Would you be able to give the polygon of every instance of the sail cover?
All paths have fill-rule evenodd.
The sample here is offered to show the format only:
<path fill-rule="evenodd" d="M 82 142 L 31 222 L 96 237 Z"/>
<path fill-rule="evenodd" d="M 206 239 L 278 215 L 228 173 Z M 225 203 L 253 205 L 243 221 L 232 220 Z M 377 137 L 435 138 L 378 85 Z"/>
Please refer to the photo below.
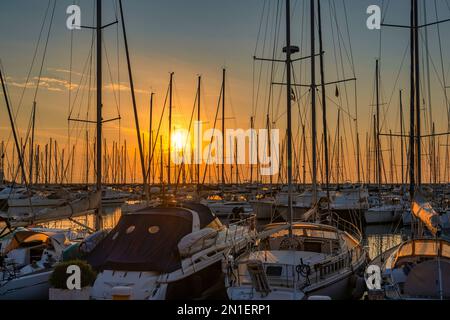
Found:
<path fill-rule="evenodd" d="M 434 235 L 438 233 L 440 228 L 439 223 L 440 223 L 439 214 L 434 210 L 429 202 L 425 200 L 422 195 L 418 194 L 412 202 L 412 212 L 414 216 L 422 221 L 430 232 Z"/>
<path fill-rule="evenodd" d="M 131 214 L 123 215 L 116 226 L 95 248 L 87 257 L 88 262 L 97 270 L 137 271 L 148 271 L 168 273 L 181 268 L 181 260 L 177 246 L 179 241 L 186 235 L 192 232 L 193 212 L 189 209 L 173 207 L 144 208 Z M 208 220 L 202 219 L 202 225 Z"/>

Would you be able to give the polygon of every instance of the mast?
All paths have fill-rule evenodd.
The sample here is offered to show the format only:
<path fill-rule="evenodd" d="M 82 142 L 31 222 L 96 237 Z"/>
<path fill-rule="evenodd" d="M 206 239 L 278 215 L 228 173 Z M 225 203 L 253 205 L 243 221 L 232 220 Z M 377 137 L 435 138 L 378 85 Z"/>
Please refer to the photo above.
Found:
<path fill-rule="evenodd" d="M 225 183 L 225 154 L 224 150 L 225 142 L 225 93 L 226 86 L 225 82 L 226 78 L 226 70 L 224 67 L 222 71 L 223 78 L 222 83 L 222 158 L 221 171 L 222 187 L 224 187 Z"/>
<path fill-rule="evenodd" d="M 33 182 L 33 160 L 34 148 L 35 128 L 36 108 L 36 101 L 33 102 L 32 117 L 32 129 L 30 145 L 30 153 L 29 158 L 30 156 L 29 164 L 30 162 L 29 175 L 29 181 L 31 185 Z"/>
<path fill-rule="evenodd" d="M 173 98 L 173 77 L 174 73 L 172 71 L 170 74 L 169 95 L 169 133 L 168 154 L 168 184 L 169 187 L 171 183 L 171 147 L 172 127 L 172 118 Z"/>
<path fill-rule="evenodd" d="M 17 148 L 18 157 L 21 169 L 22 177 L 25 184 L 26 186 L 26 178 L 24 164 L 21 148 L 19 145 L 19 143 L 13 118 L 12 112 L 10 107 L 9 100 L 7 94 L 6 87 L 1 69 L 0 67 L 0 79 L 2 86 L 4 97 L 6 104 L 9 118 L 13 134 L 16 150 Z"/>
<path fill-rule="evenodd" d="M 199 193 L 200 185 L 200 159 L 201 145 L 201 141 L 200 134 L 196 143 L 197 145 L 197 151 L 196 149 L 197 155 L 196 171 L 197 185 L 197 193 Z M 198 76 L 197 100 L 197 121 L 198 125 L 200 125 L 201 117 L 201 76 Z"/>
<path fill-rule="evenodd" d="M 249 183 L 252 184 L 253 182 L 253 152 L 251 152 L 250 157 L 251 157 L 250 162 L 250 176 Z M 254 122 L 253 124 L 254 118 L 252 117 L 251 116 L 250 121 L 251 130 L 253 133 L 254 126 Z M 250 144 L 252 147 L 254 142 L 253 139 L 253 135 L 251 135 L 250 139 L 251 139 Z"/>
<path fill-rule="evenodd" d="M 290 19 L 291 15 L 290 10 L 290 0 L 286 0 L 286 46 L 284 50 L 286 54 L 286 70 L 287 86 L 286 90 L 287 106 L 287 161 L 288 195 L 288 214 L 289 232 L 289 236 L 292 237 L 293 210 L 292 205 L 292 135 L 291 112 L 291 89 L 291 54 L 299 50 L 297 49 L 299 48 L 291 47 L 291 25 Z"/>
<path fill-rule="evenodd" d="M 271 130 L 270 117 L 268 112 L 267 115 L 267 120 L 266 118 L 267 123 L 268 141 L 268 152 L 270 158 L 271 156 Z M 273 175 L 270 175 L 269 178 L 271 194 L 272 196 L 273 180 Z M 259 154 L 257 157 L 257 164 L 258 162 L 257 169 L 257 176 L 259 173 Z M 259 144 L 257 149 L 258 151 L 259 149 Z M 259 140 L 256 141 L 259 143 Z"/>
<path fill-rule="evenodd" d="M 97 131 L 96 144 L 97 149 L 96 152 L 96 189 L 99 194 L 100 192 L 100 198 L 96 214 L 95 227 L 96 230 L 102 230 L 102 204 L 101 200 L 102 182 L 102 112 L 102 0 L 96 0 L 97 22 L 96 30 L 97 40 L 96 46 L 97 52 L 97 73 L 96 71 L 97 79 L 97 108 L 96 131 Z"/>
<path fill-rule="evenodd" d="M 422 169 L 421 160 L 421 121 L 420 98 L 420 71 L 419 48 L 419 33 L 418 26 L 419 22 L 418 15 L 418 0 L 413 0 L 414 4 L 414 29 L 413 27 L 414 36 L 415 74 L 415 92 L 416 96 L 415 100 L 416 106 L 416 125 L 417 133 L 416 131 L 417 147 L 417 184 L 420 188 L 422 181 L 422 177 L 421 173 Z"/>
<path fill-rule="evenodd" d="M 316 138 L 317 134 L 316 121 L 316 88 L 315 49 L 315 0 L 310 0 L 310 7 L 311 15 L 310 13 L 311 35 L 311 106 L 312 128 L 312 179 L 313 195 L 312 199 L 314 205 L 317 200 L 317 153 Z"/>
<path fill-rule="evenodd" d="M 148 181 L 150 184 L 150 175 L 152 176 L 153 180 L 154 179 L 153 174 L 151 175 L 152 169 L 153 153 L 152 149 L 153 143 L 153 132 L 152 128 L 153 116 L 153 98 L 154 94 L 155 93 L 151 92 L 150 100 L 149 121 L 149 151 L 148 158 L 149 156 L 148 172 Z"/>
<path fill-rule="evenodd" d="M 410 122 L 409 153 L 410 157 L 409 162 L 410 188 L 410 197 L 412 201 L 415 191 L 415 126 L 415 71 L 415 55 L 414 46 L 415 40 L 414 31 L 415 21 L 414 8 L 415 0 L 411 0 L 410 21 L 411 21 L 410 36 L 410 76 Z"/>
<path fill-rule="evenodd" d="M 138 119 L 136 100 L 134 87 L 134 83 L 132 75 L 130 58 L 125 25 L 122 4 L 122 0 L 119 0 L 119 4 L 121 17 L 122 26 L 127 63 L 129 79 L 132 99 L 133 108 L 135 121 L 136 131 L 138 143 L 140 158 L 143 181 L 144 191 L 146 195 L 147 201 L 149 200 L 148 186 L 147 181 L 147 176 L 145 168 L 145 161 L 143 151 L 143 147 L 140 135 L 139 118 Z"/>
<path fill-rule="evenodd" d="M 381 159 L 380 130 L 380 112 L 379 89 L 379 80 L 380 76 L 379 67 L 379 61 L 377 58 L 376 63 L 376 133 L 375 137 L 376 151 L 376 169 L 377 167 L 376 175 L 378 187 L 379 192 L 381 189 Z"/>
<path fill-rule="evenodd" d="M 163 188 L 163 175 L 164 171 L 163 156 L 163 148 L 162 135 L 160 135 L 160 183 Z"/>
<path fill-rule="evenodd" d="M 402 186 L 403 186 L 405 182 L 404 175 L 404 151 L 403 134 L 404 130 L 403 125 L 403 111 L 402 94 L 402 90 L 400 90 L 400 132 L 401 150 L 400 148 L 401 156 L 401 180 Z"/>
<path fill-rule="evenodd" d="M 327 117 L 326 94 L 324 68 L 323 43 L 322 32 L 322 28 L 321 9 L 320 0 L 318 0 L 318 19 L 319 33 L 320 67 L 321 82 L 322 100 L 322 111 L 323 133 L 324 150 L 325 174 L 326 190 L 327 194 L 327 198 L 330 199 L 329 186 L 329 157 L 328 142 Z M 328 210 L 330 201 L 328 201 Z"/>

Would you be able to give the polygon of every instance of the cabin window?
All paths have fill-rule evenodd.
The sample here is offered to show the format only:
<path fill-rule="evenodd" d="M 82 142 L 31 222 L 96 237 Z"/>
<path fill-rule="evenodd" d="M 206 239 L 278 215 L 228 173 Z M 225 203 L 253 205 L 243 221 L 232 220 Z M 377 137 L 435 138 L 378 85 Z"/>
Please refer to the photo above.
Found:
<path fill-rule="evenodd" d="M 322 251 L 322 244 L 319 242 L 313 242 L 305 241 L 304 246 L 304 251 L 310 252 L 314 252 L 321 253 Z"/>
<path fill-rule="evenodd" d="M 269 266 L 266 268 L 266 272 L 267 276 L 281 276 L 283 268 L 280 266 Z"/>

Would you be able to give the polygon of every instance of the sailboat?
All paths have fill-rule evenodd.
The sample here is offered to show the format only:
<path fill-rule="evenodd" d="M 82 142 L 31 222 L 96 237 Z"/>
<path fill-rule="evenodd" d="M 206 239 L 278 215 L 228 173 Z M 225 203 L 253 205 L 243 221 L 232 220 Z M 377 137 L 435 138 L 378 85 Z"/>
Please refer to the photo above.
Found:
<path fill-rule="evenodd" d="M 1 237 L 0 248 L 1 253 L 0 258 L 0 300 L 39 300 L 48 299 L 49 290 L 50 286 L 49 279 L 53 271 L 53 267 L 62 260 L 64 250 L 75 242 L 68 240 L 71 238 L 77 238 L 78 236 L 67 230 L 34 228 L 27 229 L 23 228 L 13 229 L 5 220 L 0 218 Z"/>
<path fill-rule="evenodd" d="M 362 236 L 357 227 L 328 211 L 322 218 L 320 211 L 321 201 L 317 201 L 316 171 L 316 166 L 313 162 L 313 207 L 303 214 L 304 221 L 315 218 L 316 222 L 294 222 L 293 213 L 292 181 L 291 96 L 291 55 L 298 52 L 298 47 L 291 45 L 290 32 L 290 0 L 286 0 L 286 46 L 283 50 L 286 54 L 287 104 L 288 178 L 288 218 L 286 223 L 269 224 L 259 235 L 256 245 L 236 260 L 228 259 L 227 286 L 228 297 L 233 300 L 292 300 L 315 299 L 342 299 L 361 296 L 364 290 L 355 290 L 357 282 L 361 289 L 362 278 L 357 276 L 365 267 L 367 256 L 362 243 Z M 315 92 L 315 31 L 316 0 L 311 0 L 311 42 L 312 92 Z M 315 94 L 312 94 L 313 122 L 313 159 L 315 159 Z M 318 13 L 320 27 L 320 0 L 319 0 Z"/>
<path fill-rule="evenodd" d="M 411 87 L 409 157 L 410 193 L 413 221 L 411 238 L 375 258 L 371 263 L 379 267 L 381 271 L 381 283 L 368 291 L 369 299 L 378 300 L 387 299 L 391 300 L 450 299 L 450 243 L 447 237 L 442 234 L 442 228 L 439 216 L 421 190 L 421 154 L 420 107 L 420 87 L 419 68 L 420 64 L 419 49 L 419 17 L 418 0 L 411 0 L 410 21 L 410 29 L 411 43 L 410 48 L 411 58 L 410 83 Z"/>

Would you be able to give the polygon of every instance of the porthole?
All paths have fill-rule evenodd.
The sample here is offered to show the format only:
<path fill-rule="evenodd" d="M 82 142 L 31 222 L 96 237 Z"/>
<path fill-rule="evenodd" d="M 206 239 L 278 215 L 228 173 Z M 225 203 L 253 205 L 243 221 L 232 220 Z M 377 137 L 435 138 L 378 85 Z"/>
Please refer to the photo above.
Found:
<path fill-rule="evenodd" d="M 160 229 L 159 226 L 152 226 L 148 228 L 148 232 L 151 234 L 155 234 L 159 232 Z"/>

